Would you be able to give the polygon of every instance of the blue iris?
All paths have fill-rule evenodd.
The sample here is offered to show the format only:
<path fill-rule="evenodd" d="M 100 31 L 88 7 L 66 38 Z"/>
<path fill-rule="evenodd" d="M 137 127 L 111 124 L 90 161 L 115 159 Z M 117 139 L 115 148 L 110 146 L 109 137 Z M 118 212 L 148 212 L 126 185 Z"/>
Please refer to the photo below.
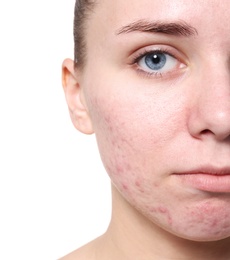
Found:
<path fill-rule="evenodd" d="M 167 59 L 165 54 L 160 52 L 154 52 L 156 53 L 151 53 L 147 55 L 146 54 L 145 61 L 145 62 L 148 67 L 153 70 L 159 70 L 163 68 L 165 66 Z"/>

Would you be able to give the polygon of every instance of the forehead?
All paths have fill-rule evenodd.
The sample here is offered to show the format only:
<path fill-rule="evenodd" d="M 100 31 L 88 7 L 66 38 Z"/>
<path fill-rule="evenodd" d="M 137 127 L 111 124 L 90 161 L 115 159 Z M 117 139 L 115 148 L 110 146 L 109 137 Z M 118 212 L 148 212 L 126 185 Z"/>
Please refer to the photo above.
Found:
<path fill-rule="evenodd" d="M 162 1 L 154 0 L 102 0 L 98 0 L 96 5 L 95 12 L 93 13 L 91 22 L 88 26 L 97 34 L 103 33 L 104 35 L 113 33 L 122 26 L 138 20 L 147 20 L 151 21 L 155 20 L 168 22 L 181 20 L 186 22 L 197 28 L 203 30 L 202 25 L 206 27 L 211 24 L 215 24 L 215 28 L 218 30 L 226 29 L 226 22 L 228 27 L 230 20 L 229 15 L 230 1 L 226 0 L 202 0 L 204 1 L 196 0 L 160 0 Z"/>

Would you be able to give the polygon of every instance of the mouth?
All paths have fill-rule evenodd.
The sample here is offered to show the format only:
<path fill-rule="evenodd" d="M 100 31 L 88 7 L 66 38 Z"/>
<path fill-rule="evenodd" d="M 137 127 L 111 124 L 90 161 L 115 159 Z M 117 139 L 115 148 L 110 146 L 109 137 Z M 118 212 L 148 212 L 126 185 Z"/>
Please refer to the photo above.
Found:
<path fill-rule="evenodd" d="M 230 193 L 230 168 L 220 168 L 208 167 L 205 167 L 197 169 L 191 171 L 176 173 L 174 175 L 182 184 L 188 187 L 194 188 L 198 190 L 215 193 Z"/>

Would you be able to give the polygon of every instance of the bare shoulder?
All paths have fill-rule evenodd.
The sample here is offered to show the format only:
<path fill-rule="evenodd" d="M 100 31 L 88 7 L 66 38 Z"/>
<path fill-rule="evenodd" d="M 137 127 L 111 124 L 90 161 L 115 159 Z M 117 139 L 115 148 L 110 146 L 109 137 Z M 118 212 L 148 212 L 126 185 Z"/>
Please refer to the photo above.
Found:
<path fill-rule="evenodd" d="M 59 259 L 60 260 L 95 260 L 99 259 L 97 254 L 98 248 L 98 243 L 100 239 L 101 238 L 98 238 L 83 246 L 67 255 Z"/>
<path fill-rule="evenodd" d="M 60 259 L 58 260 L 96 260 L 94 250 L 95 252 L 94 246 L 94 242 L 89 242 L 91 243 L 87 244 L 80 248 L 74 251 Z"/>

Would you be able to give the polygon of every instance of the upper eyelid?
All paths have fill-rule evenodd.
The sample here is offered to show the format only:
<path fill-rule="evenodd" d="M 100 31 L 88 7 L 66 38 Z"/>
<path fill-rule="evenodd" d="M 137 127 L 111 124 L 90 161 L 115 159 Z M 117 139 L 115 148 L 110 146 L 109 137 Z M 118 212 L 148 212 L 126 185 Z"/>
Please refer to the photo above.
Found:
<path fill-rule="evenodd" d="M 155 53 L 162 53 L 170 56 L 176 59 L 177 59 L 175 56 L 167 51 L 159 50 L 154 50 L 152 51 L 147 51 L 142 54 L 141 54 L 134 59 L 134 61 L 138 62 L 139 61 L 147 55 Z"/>
<path fill-rule="evenodd" d="M 146 55 L 151 53 L 158 52 L 167 54 L 176 59 L 180 62 L 186 64 L 188 64 L 188 60 L 186 55 L 181 51 L 173 46 L 161 44 L 157 44 L 153 45 L 150 45 L 136 50 L 129 58 L 130 64 L 134 64 L 137 62 Z"/>

